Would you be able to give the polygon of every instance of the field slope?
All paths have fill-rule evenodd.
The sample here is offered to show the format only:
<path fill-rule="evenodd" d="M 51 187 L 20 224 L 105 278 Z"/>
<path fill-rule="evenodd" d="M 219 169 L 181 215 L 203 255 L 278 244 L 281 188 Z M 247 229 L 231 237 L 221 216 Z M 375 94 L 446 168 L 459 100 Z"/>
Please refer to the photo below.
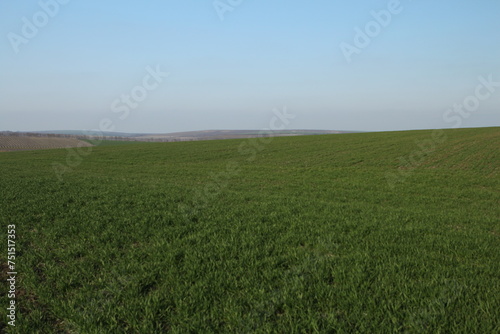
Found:
<path fill-rule="evenodd" d="M 20 136 L 14 136 L 0 135 L 0 152 L 5 151 L 33 150 L 44 149 L 67 148 L 68 147 L 72 148 L 75 147 L 86 147 L 93 146 L 89 143 L 75 138 L 53 137 Z"/>
<path fill-rule="evenodd" d="M 9 332 L 34 333 L 499 333 L 500 327 L 500 128 L 446 130 L 442 132 L 418 131 L 169 143 L 154 143 L 96 147 L 80 160 L 68 159 L 66 150 L 1 153 L 0 238 L 6 243 L 1 254 L 3 282 L 6 278 L 7 225 L 16 224 L 17 324 Z M 7 306 L 7 285 L 1 284 L 0 305 L 4 313 Z M 53 163 L 65 166 L 63 175 L 56 176 Z M 8 327 L 2 312 L 0 327 Z"/>

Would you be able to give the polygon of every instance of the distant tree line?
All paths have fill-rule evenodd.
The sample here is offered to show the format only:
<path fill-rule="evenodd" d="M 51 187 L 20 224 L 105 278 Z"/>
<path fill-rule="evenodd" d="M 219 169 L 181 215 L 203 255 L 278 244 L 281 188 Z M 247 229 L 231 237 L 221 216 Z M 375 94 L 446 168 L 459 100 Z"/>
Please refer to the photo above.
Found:
<path fill-rule="evenodd" d="M 4 131 L 0 131 L 0 136 L 28 137 L 34 137 L 57 138 L 71 138 L 95 141 L 105 140 L 118 141 L 150 142 L 170 142 L 189 141 L 193 141 L 197 139 L 191 138 L 182 138 L 178 137 L 162 138 L 150 138 L 132 137 L 110 136 L 85 135 L 65 134 L 40 133 L 34 132 L 24 132 Z"/>

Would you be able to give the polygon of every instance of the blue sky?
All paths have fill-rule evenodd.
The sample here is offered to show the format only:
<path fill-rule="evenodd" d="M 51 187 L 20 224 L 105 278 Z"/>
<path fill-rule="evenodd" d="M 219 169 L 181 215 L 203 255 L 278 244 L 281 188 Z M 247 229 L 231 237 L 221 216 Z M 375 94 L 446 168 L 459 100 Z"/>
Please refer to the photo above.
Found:
<path fill-rule="evenodd" d="M 455 104 L 460 104 L 474 93 L 482 76 L 500 82 L 500 2 L 492 0 L 462 1 L 400 0 L 381 1 L 281 0 L 268 1 L 246 0 L 174 0 L 130 1 L 27 0 L 23 1 L 3 1 L 0 6 L 0 130 L 28 131 L 66 129 L 96 129 L 103 119 L 110 120 L 115 131 L 132 132 L 168 132 L 213 129 L 260 129 L 268 126 L 274 108 L 285 107 L 297 117 L 288 126 L 297 129 L 326 129 L 371 131 L 483 126 L 500 126 L 500 86 L 464 117 L 446 111 Z M 122 96 L 143 93 L 147 68 L 169 73 L 154 88 L 148 89 L 127 113 L 116 113 L 112 106 L 117 99 L 123 108 Z M 355 47 L 356 27 L 364 33 L 371 22 L 380 29 L 371 31 L 370 42 L 347 60 L 340 46 L 345 43 Z M 384 26 L 376 22 L 371 12 L 389 11 L 390 22 Z M 35 34 L 26 27 L 26 21 L 37 29 Z M 214 7 L 214 3 L 229 10 L 222 12 Z M 450 122 L 452 116 L 461 118 L 461 122 Z M 397 13 L 390 13 L 389 6 L 398 9 Z"/>

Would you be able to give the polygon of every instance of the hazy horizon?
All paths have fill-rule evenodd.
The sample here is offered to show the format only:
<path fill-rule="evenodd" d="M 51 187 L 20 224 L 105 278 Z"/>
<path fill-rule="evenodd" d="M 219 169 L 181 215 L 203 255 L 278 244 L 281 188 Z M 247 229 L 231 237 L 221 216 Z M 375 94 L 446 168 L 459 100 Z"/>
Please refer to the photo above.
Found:
<path fill-rule="evenodd" d="M 165 132 L 139 132 L 117 131 L 101 131 L 95 128 L 97 136 L 101 132 L 106 133 L 129 134 L 170 134 L 179 133 L 200 132 L 223 131 L 267 131 L 286 131 L 290 132 L 295 131 L 327 131 L 347 133 L 359 133 L 382 132 L 420 131 L 448 129 L 446 128 L 426 128 L 404 129 L 382 130 L 364 131 L 348 129 L 339 130 L 337 129 L 329 129 L 319 128 L 313 129 L 291 128 L 283 130 L 271 130 L 266 128 L 228 129 L 212 129 L 205 129 L 181 131 Z M 0 132 L 39 133 L 59 134 L 57 132 L 86 132 L 93 133 L 91 129 L 58 129 L 46 130 L 48 129 L 40 130 L 18 130 L 0 129 Z M 462 129 L 471 128 L 495 128 L 500 126 L 496 125 L 490 126 L 461 126 Z"/>
<path fill-rule="evenodd" d="M 243 130 L 268 128 L 274 110 L 285 108 L 294 116 L 286 129 L 356 131 L 390 131 L 443 128 L 500 126 L 500 3 L 485 0 L 475 1 L 374 1 L 367 3 L 334 3 L 324 0 L 312 2 L 278 0 L 271 3 L 247 1 L 151 1 L 146 3 L 98 2 L 81 2 L 65 0 L 6 2 L 1 5 L 0 80 L 0 131 L 35 131 L 86 130 L 112 127 L 114 132 L 141 133 L 164 133 L 209 130 Z"/>

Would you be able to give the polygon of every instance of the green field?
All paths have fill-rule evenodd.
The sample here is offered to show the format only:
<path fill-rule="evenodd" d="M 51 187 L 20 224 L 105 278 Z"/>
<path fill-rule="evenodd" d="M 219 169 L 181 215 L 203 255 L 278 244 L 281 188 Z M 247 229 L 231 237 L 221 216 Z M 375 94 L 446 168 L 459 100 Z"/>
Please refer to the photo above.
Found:
<path fill-rule="evenodd" d="M 7 225 L 16 225 L 17 317 L 15 328 L 6 324 L 7 284 L 1 284 L 0 304 L 3 311 L 0 330 L 15 333 L 460 333 L 500 333 L 500 128 L 446 130 L 443 134 L 430 131 L 417 131 L 169 143 L 150 143 L 94 147 L 80 159 L 69 158 L 66 150 L 0 153 L 0 199 L 2 282 L 7 278 Z"/>

